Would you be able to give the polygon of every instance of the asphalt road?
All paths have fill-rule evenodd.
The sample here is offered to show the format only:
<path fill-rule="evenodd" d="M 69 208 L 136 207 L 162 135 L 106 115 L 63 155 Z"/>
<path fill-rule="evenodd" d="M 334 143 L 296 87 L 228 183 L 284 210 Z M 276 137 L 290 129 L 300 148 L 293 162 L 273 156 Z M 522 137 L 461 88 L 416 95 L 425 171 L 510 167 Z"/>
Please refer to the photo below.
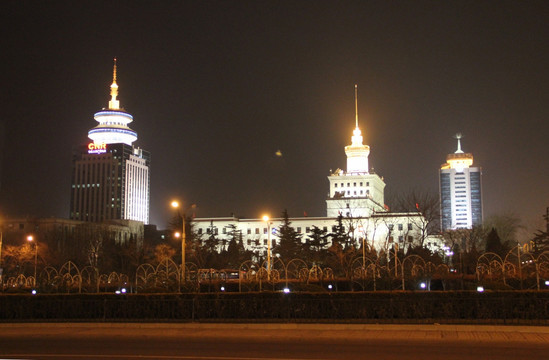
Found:
<path fill-rule="evenodd" d="M 209 359 L 214 360 L 251 359 L 443 359 L 481 359 L 549 359 L 549 327 L 444 325 L 353 325 L 299 324 L 92 324 L 86 323 L 18 324 L 0 324 L 0 359 Z"/>

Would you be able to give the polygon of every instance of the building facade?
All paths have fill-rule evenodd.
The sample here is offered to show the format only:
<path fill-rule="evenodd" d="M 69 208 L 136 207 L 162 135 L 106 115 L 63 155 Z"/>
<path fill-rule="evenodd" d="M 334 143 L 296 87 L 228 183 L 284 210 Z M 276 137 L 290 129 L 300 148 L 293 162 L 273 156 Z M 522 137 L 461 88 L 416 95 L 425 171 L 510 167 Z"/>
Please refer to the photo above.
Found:
<path fill-rule="evenodd" d="M 446 163 L 442 165 L 439 173 L 440 189 L 441 219 L 441 226 L 443 231 L 463 228 L 470 229 L 474 226 L 481 225 L 483 221 L 482 200 L 482 176 L 481 167 L 473 167 L 473 155 L 470 153 L 464 153 L 461 148 L 461 135 L 457 134 L 457 148 L 456 152 L 452 154 L 448 154 Z"/>
<path fill-rule="evenodd" d="M 149 224 L 150 186 L 150 153 L 131 144 L 137 139 L 137 133 L 127 126 L 133 120 L 133 116 L 122 109 L 118 99 L 118 86 L 116 82 L 116 58 L 115 60 L 111 90 L 111 98 L 108 109 L 104 109 L 96 113 L 94 117 L 98 124 L 88 132 L 88 137 L 92 140 L 89 144 L 80 146 L 73 152 L 73 167 L 70 212 L 70 219 L 94 222 L 100 222 L 108 220 L 127 220 L 140 221 L 145 224 Z"/>
<path fill-rule="evenodd" d="M 329 234 L 334 232 L 340 215 L 345 232 L 353 239 L 357 247 L 364 245 L 379 251 L 420 245 L 436 247 L 439 240 L 429 238 L 426 233 L 427 223 L 421 212 L 403 213 L 392 213 L 384 203 L 384 192 L 385 184 L 382 178 L 368 169 L 369 146 L 363 144 L 363 138 L 358 122 L 356 87 L 355 88 L 355 127 L 351 140 L 351 145 L 344 147 L 347 158 L 347 171 L 339 169 L 328 176 L 329 186 L 329 193 L 326 203 L 326 217 L 300 217 L 290 218 L 291 225 L 301 237 L 303 243 L 308 242 L 315 226 Z M 219 250 L 226 249 L 229 238 L 236 236 L 242 239 L 245 249 L 263 254 L 267 251 L 269 238 L 273 248 L 277 243 L 277 229 L 283 224 L 284 218 L 272 218 L 267 221 L 260 218 L 254 219 L 224 218 L 195 218 L 193 222 L 193 230 L 201 236 L 215 235 L 220 241 Z M 329 236 L 325 246 L 331 246 Z"/>
<path fill-rule="evenodd" d="M 35 236 L 38 242 L 44 242 L 55 248 L 51 250 L 61 251 L 75 244 L 81 247 L 87 246 L 90 240 L 98 238 L 112 240 L 118 244 L 123 244 L 129 241 L 134 241 L 141 246 L 144 239 L 144 225 L 142 222 L 129 220 L 115 220 L 99 223 L 92 223 L 83 221 L 58 218 L 24 218 L 4 219 L 0 227 L 2 233 L 6 244 L 15 244 L 19 245 L 23 242 L 27 235 L 31 235 Z"/>

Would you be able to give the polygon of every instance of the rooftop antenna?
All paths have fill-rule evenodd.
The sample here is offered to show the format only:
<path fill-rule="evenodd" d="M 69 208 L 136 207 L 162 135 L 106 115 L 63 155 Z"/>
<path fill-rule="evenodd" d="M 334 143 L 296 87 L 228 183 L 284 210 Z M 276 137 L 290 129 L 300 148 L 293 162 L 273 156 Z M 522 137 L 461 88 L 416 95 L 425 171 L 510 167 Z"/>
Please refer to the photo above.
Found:
<path fill-rule="evenodd" d="M 111 85 L 111 91 L 110 96 L 111 94 L 111 99 L 109 102 L 109 109 L 118 110 L 120 107 L 118 99 L 117 101 L 118 91 L 118 86 L 116 82 L 117 69 L 117 65 L 116 64 L 117 60 L 115 56 L 114 60 L 113 73 L 113 82 Z"/>
<path fill-rule="evenodd" d="M 356 128 L 358 128 L 358 113 L 357 96 L 357 84 L 355 84 L 355 114 Z"/>
<path fill-rule="evenodd" d="M 463 153 L 462 149 L 461 148 L 461 144 L 460 139 L 462 138 L 462 134 L 461 133 L 457 133 L 455 136 L 455 137 L 457 140 L 457 151 L 454 153 Z"/>

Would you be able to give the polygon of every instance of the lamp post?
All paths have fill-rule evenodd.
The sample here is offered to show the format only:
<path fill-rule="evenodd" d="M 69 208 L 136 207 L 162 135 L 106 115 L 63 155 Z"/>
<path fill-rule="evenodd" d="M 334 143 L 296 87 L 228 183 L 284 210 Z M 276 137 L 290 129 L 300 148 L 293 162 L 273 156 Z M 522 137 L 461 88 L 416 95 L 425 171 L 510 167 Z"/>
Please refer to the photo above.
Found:
<path fill-rule="evenodd" d="M 178 214 L 182 219 L 182 230 L 180 235 L 181 237 L 181 282 L 185 282 L 186 278 L 185 277 L 185 244 L 186 240 L 185 221 L 185 214 L 181 215 L 180 211 L 179 210 L 180 204 L 176 201 L 172 201 L 171 206 L 176 209 L 177 209 Z M 176 235 L 177 237 L 177 232 Z"/>
<path fill-rule="evenodd" d="M 3 291 L 3 276 L 2 259 L 2 250 L 3 234 L 0 228 L 0 291 Z"/>
<path fill-rule="evenodd" d="M 268 238 L 267 245 L 268 246 L 267 253 L 267 270 L 268 278 L 270 281 L 271 275 L 271 236 L 270 223 L 270 219 L 268 215 L 264 215 L 263 218 L 267 225 Z"/>
<path fill-rule="evenodd" d="M 363 271 L 365 271 L 365 237 L 364 228 L 361 226 L 360 225 L 358 229 L 359 231 L 359 235 L 361 236 L 362 244 L 362 249 L 363 267 Z"/>
<path fill-rule="evenodd" d="M 35 253 L 34 270 L 34 287 L 36 287 L 37 266 L 37 258 L 38 244 L 37 242 L 32 235 L 28 235 L 27 237 L 27 241 L 32 242 L 34 242 L 35 248 Z"/>

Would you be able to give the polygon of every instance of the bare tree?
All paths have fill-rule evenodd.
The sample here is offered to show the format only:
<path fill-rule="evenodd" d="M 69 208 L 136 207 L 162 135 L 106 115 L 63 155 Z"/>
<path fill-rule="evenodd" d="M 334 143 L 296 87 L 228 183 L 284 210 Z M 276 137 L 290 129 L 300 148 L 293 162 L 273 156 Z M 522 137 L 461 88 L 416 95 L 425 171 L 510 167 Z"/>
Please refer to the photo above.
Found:
<path fill-rule="evenodd" d="M 518 241 L 517 236 L 519 231 L 525 229 L 520 218 L 514 214 L 507 213 L 505 214 L 497 215 L 493 215 L 486 219 L 483 224 L 484 227 L 487 231 L 493 228 L 496 229 L 498 235 L 503 245 L 512 247 L 516 245 Z"/>
<path fill-rule="evenodd" d="M 408 193 L 398 196 L 392 200 L 392 210 L 396 212 L 400 212 L 415 213 L 422 216 L 410 217 L 409 222 L 419 229 L 420 233 L 419 245 L 423 248 L 425 239 L 430 235 L 439 234 L 440 232 L 440 202 L 438 194 L 417 189 L 413 189 Z"/>

